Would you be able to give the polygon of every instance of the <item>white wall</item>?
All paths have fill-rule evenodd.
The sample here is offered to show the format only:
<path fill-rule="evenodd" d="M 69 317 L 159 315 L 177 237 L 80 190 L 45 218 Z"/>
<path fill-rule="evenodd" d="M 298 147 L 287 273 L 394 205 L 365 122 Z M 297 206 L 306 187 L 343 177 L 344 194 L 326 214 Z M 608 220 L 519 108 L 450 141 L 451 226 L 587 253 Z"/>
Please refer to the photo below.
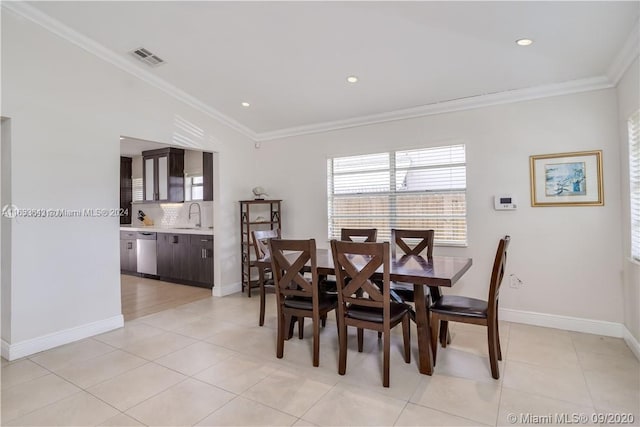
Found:
<path fill-rule="evenodd" d="M 193 134 L 184 130 L 184 124 L 202 129 L 202 137 L 196 140 L 190 137 L 190 148 L 219 152 L 216 162 L 220 177 L 215 184 L 215 293 L 239 282 L 239 256 L 237 200 L 244 198 L 252 186 L 246 172 L 236 166 L 254 155 L 253 143 L 234 131 L 162 92 L 38 26 L 3 9 L 2 20 L 2 116 L 12 118 L 12 202 L 22 208 L 115 208 L 119 206 L 119 136 L 123 135 L 177 145 Z M 118 217 L 110 218 L 74 218 L 18 219 L 13 222 L 12 254 L 11 313 L 3 310 L 3 323 L 11 322 L 10 336 L 3 331 L 3 350 L 19 348 L 22 354 L 62 340 L 76 339 L 84 332 L 121 321 L 120 297 Z"/>
<path fill-rule="evenodd" d="M 637 58 L 626 72 L 617 86 L 619 127 L 620 131 L 621 161 L 620 169 L 621 173 L 622 209 L 622 232 L 624 275 L 624 292 L 625 312 L 624 321 L 625 325 L 634 337 L 636 341 L 640 341 L 640 264 L 630 260 L 630 220 L 629 187 L 628 140 L 627 119 L 640 108 L 640 70 L 639 61 Z"/>
<path fill-rule="evenodd" d="M 10 339 L 11 333 L 10 312 L 11 314 L 11 231 L 12 221 L 3 214 L 0 218 L 0 263 L 1 297 L 0 314 L 2 320 L 1 325 L 1 336 Z M 0 118 L 0 186 L 1 190 L 0 199 L 0 206 L 4 207 L 10 204 L 11 198 L 11 126 L 10 119 L 4 118 Z"/>
<path fill-rule="evenodd" d="M 283 199 L 283 233 L 285 237 L 316 238 L 320 247 L 327 247 L 326 157 L 451 144 L 462 142 L 467 146 L 468 248 L 437 247 L 434 253 L 473 257 L 474 266 L 451 291 L 486 298 L 491 267 L 499 237 L 505 234 L 512 235 L 507 272 L 516 274 L 525 284 L 520 290 L 504 286 L 501 292 L 501 307 L 505 308 L 619 323 L 623 322 L 622 305 L 619 167 L 620 163 L 615 90 L 598 91 L 372 125 L 324 133 L 263 142 L 259 152 L 259 162 L 264 165 L 261 182 L 271 196 Z M 605 201 L 604 207 L 530 207 L 529 155 L 589 150 L 603 149 Z M 510 193 L 519 199 L 519 207 L 515 212 L 493 210 L 493 194 Z"/>

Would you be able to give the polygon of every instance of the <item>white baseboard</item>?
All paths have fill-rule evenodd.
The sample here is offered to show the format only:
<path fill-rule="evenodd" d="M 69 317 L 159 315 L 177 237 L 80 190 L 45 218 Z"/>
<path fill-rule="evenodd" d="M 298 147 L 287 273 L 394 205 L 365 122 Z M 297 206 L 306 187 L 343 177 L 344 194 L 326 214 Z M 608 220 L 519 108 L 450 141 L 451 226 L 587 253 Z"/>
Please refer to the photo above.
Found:
<path fill-rule="evenodd" d="M 119 315 L 110 318 L 75 327 L 38 337 L 15 343 L 10 344 L 2 340 L 0 347 L 2 357 L 10 361 L 56 347 L 76 341 L 102 333 L 122 327 L 124 324 L 123 316 Z"/>
<path fill-rule="evenodd" d="M 232 294 L 242 291 L 242 284 L 239 282 L 230 284 L 226 285 L 216 286 L 213 289 L 213 296 L 221 297 Z"/>
<path fill-rule="evenodd" d="M 624 329 L 625 333 L 623 338 L 631 350 L 635 355 L 638 360 L 640 360 L 640 342 L 633 336 L 629 330 L 625 327 Z"/>
<path fill-rule="evenodd" d="M 640 360 L 640 344 L 623 323 L 611 322 L 557 315 L 500 308 L 499 313 L 500 320 L 512 322 L 552 328 L 600 335 L 619 338 L 623 338 L 638 360 Z"/>
<path fill-rule="evenodd" d="M 516 310 L 499 308 L 499 319 L 511 322 L 574 331 L 620 338 L 624 337 L 625 326 L 620 323 L 611 322 L 588 319 L 534 312 Z"/>

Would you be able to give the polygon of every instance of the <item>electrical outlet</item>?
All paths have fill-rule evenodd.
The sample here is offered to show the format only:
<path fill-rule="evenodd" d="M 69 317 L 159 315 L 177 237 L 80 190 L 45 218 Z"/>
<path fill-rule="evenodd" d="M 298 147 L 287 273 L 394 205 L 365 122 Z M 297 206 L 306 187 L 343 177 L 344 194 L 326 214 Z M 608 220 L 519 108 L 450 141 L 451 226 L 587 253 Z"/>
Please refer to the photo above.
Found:
<path fill-rule="evenodd" d="M 514 274 L 511 274 L 509 277 L 510 281 L 509 286 L 512 288 L 518 289 L 522 287 L 523 286 L 523 282 Z"/>

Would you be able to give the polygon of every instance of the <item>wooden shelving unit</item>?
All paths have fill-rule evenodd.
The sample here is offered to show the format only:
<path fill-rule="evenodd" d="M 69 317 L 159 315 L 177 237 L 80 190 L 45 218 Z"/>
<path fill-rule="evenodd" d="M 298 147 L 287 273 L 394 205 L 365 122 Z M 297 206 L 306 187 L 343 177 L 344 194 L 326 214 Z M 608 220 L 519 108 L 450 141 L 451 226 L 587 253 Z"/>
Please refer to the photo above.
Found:
<path fill-rule="evenodd" d="M 254 266 L 255 256 L 251 238 L 251 232 L 256 230 L 281 229 L 281 204 L 282 200 L 240 200 L 241 247 L 241 274 L 242 292 L 247 291 L 247 296 L 251 298 L 251 288 L 258 286 L 258 279 L 251 280 L 252 269 L 256 267 Z"/>

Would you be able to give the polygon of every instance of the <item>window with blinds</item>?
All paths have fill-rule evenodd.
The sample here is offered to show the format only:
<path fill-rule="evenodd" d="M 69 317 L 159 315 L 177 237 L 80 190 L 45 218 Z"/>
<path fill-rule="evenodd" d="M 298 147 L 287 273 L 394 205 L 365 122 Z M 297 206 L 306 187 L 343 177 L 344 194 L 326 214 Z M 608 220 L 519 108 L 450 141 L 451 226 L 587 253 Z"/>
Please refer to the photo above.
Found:
<path fill-rule="evenodd" d="M 631 256 L 635 261 L 640 261 L 640 110 L 631 116 L 628 122 L 629 140 L 629 166 L 630 188 L 630 197 L 631 239 Z"/>
<path fill-rule="evenodd" d="M 142 202 L 143 200 L 143 179 L 141 178 L 133 178 L 132 181 L 132 201 L 135 202 Z"/>
<path fill-rule="evenodd" d="M 464 145 L 449 146 L 402 151 L 396 151 L 348 157 L 332 158 L 328 160 L 328 234 L 330 239 L 339 239 L 341 228 L 378 228 L 378 241 L 389 241 L 391 228 L 408 229 L 435 229 L 435 243 L 445 245 L 467 245 L 466 198 L 466 158 Z"/>

